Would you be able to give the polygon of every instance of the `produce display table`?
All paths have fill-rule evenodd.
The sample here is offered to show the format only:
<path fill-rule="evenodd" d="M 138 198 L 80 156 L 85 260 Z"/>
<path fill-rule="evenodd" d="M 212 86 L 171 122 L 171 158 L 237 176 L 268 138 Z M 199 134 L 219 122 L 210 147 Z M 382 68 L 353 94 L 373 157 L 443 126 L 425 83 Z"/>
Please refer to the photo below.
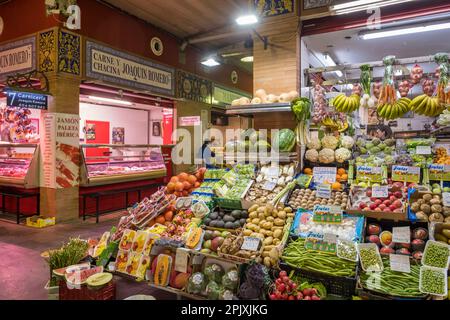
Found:
<path fill-rule="evenodd" d="M 98 290 L 89 289 L 86 285 L 82 285 L 80 289 L 72 289 L 68 287 L 65 281 L 60 281 L 59 286 L 59 300 L 100 300 L 98 301 L 115 300 L 116 298 L 116 285 L 112 280 L 109 284 Z"/>

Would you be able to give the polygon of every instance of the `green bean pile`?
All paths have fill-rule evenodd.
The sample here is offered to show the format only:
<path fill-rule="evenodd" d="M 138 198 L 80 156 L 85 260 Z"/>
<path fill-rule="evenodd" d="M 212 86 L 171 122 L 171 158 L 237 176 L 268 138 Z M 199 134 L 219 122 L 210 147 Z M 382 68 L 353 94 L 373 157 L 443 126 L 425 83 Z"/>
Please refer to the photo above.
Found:
<path fill-rule="evenodd" d="M 383 272 L 361 272 L 360 277 L 361 285 L 366 289 L 376 292 L 388 295 L 399 297 L 419 298 L 425 296 L 419 289 L 419 280 L 420 266 L 411 264 L 411 274 L 392 271 L 390 268 L 390 264 L 388 259 L 383 259 L 384 267 Z"/>
<path fill-rule="evenodd" d="M 285 249 L 283 253 L 282 260 L 288 265 L 294 268 L 298 268 L 307 271 L 317 272 L 333 276 L 348 277 L 355 277 L 356 263 L 339 258 L 335 254 L 318 251 L 308 250 L 304 247 L 305 239 L 300 238 L 295 241 L 291 242 Z"/>

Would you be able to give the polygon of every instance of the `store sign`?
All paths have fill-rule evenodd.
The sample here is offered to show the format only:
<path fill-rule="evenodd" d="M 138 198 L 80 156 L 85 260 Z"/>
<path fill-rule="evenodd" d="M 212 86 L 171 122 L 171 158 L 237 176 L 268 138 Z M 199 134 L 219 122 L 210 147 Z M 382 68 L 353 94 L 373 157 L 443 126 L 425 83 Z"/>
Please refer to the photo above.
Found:
<path fill-rule="evenodd" d="M 395 181 L 411 183 L 419 183 L 420 181 L 420 169 L 419 167 L 415 167 L 401 166 L 396 165 L 392 167 L 392 180 Z"/>
<path fill-rule="evenodd" d="M 135 56 L 89 41 L 87 41 L 86 48 L 86 76 L 92 78 L 130 87 L 149 91 L 170 96 L 175 96 L 175 69 L 158 64 L 145 59 Z"/>
<path fill-rule="evenodd" d="M 359 181 L 380 182 L 382 181 L 382 172 L 383 172 L 381 167 L 377 167 L 362 165 L 358 166 L 357 167 L 356 179 Z"/>
<path fill-rule="evenodd" d="M 428 166 L 429 172 L 429 179 L 433 181 L 450 181 L 450 166 L 448 165 L 431 164 Z"/>
<path fill-rule="evenodd" d="M 0 46 L 0 80 L 6 79 L 6 76 L 18 73 L 25 73 L 31 71 L 36 68 L 36 37 L 33 37 L 13 42 Z"/>
<path fill-rule="evenodd" d="M 8 90 L 6 91 L 7 101 L 7 105 L 11 107 L 34 109 L 46 110 L 48 107 L 48 96 L 44 94 L 34 93 L 22 92 L 16 91 Z"/>
<path fill-rule="evenodd" d="M 179 126 L 197 126 L 201 125 L 201 117 L 199 116 L 190 116 L 186 117 L 180 117 L 179 120 Z"/>
<path fill-rule="evenodd" d="M 232 91 L 216 85 L 214 85 L 213 102 L 213 104 L 218 105 L 231 105 L 232 102 L 243 97 L 251 98 L 251 96 L 247 94 L 240 92 L 242 93 Z"/>

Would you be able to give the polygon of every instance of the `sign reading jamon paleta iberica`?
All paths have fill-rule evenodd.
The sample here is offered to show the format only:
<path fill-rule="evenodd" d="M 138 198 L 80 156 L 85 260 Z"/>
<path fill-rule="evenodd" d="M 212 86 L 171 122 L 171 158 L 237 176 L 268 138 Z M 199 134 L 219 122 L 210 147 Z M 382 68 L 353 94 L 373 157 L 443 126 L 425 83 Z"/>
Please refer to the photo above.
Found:
<path fill-rule="evenodd" d="M 149 91 L 156 94 L 160 94 L 168 96 L 174 96 L 175 92 L 175 69 L 155 63 L 151 61 L 95 43 L 87 40 L 86 47 L 86 76 L 90 78 L 99 79 L 108 82 Z"/>

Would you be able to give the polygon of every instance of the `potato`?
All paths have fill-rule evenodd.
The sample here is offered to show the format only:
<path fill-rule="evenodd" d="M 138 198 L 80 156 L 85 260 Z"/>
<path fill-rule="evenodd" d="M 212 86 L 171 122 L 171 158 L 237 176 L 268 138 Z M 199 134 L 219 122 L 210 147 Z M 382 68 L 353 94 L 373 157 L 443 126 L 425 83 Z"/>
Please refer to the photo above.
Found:
<path fill-rule="evenodd" d="M 292 208 L 288 207 L 287 207 L 283 210 L 287 213 L 292 213 L 293 212 Z"/>
<path fill-rule="evenodd" d="M 270 257 L 270 251 L 263 251 L 262 256 L 263 258 Z"/>
<path fill-rule="evenodd" d="M 284 226 L 285 222 L 285 221 L 279 218 L 276 218 L 274 221 L 274 225 L 277 226 Z"/>
<path fill-rule="evenodd" d="M 272 267 L 271 266 L 271 261 L 270 257 L 265 257 L 263 261 L 265 266 L 268 268 Z"/>
<path fill-rule="evenodd" d="M 256 212 L 250 212 L 249 214 L 249 218 L 252 219 L 257 218 L 258 217 L 258 213 Z"/>
<path fill-rule="evenodd" d="M 430 205 L 426 204 L 422 204 L 420 207 L 420 210 L 427 214 L 430 214 L 431 213 L 431 209 Z"/>
<path fill-rule="evenodd" d="M 257 210 L 258 213 L 264 213 L 266 209 L 266 207 L 259 207 Z"/>
<path fill-rule="evenodd" d="M 248 212 L 252 213 L 257 210 L 259 206 L 256 204 L 252 205 L 248 210 Z"/>
<path fill-rule="evenodd" d="M 277 238 L 273 239 L 273 244 L 276 245 L 280 244 L 281 242 L 281 240 Z"/>
<path fill-rule="evenodd" d="M 272 238 L 274 237 L 269 237 L 263 240 L 263 242 L 264 245 L 270 245 L 272 244 L 274 239 Z"/>
<path fill-rule="evenodd" d="M 278 229 L 274 231 L 273 232 L 273 237 L 279 239 L 283 238 L 282 237 L 282 230 Z"/>
<path fill-rule="evenodd" d="M 260 229 L 259 233 L 264 234 L 262 235 L 267 236 L 266 232 L 268 231 L 264 229 Z"/>
<path fill-rule="evenodd" d="M 252 234 L 252 230 L 248 229 L 246 229 L 243 231 L 243 235 L 246 236 L 250 236 Z"/>
<path fill-rule="evenodd" d="M 286 219 L 287 215 L 285 211 L 279 211 L 278 214 L 278 218 L 282 219 Z"/>
<path fill-rule="evenodd" d="M 269 251 L 276 246 L 272 245 L 265 245 L 267 246 L 263 246 L 263 250 L 265 251 Z"/>
<path fill-rule="evenodd" d="M 278 212 L 277 211 L 273 211 L 272 213 L 272 217 L 277 218 L 278 216 Z"/>
<path fill-rule="evenodd" d="M 256 224 L 253 230 L 256 232 L 258 232 L 262 229 L 258 226 Z"/>
<path fill-rule="evenodd" d="M 295 216 L 295 214 L 293 213 L 288 213 L 287 216 L 289 218 L 294 218 Z"/>
<path fill-rule="evenodd" d="M 275 218 L 271 216 L 270 216 L 266 218 L 266 221 L 271 222 L 273 222 Z"/>
<path fill-rule="evenodd" d="M 443 209 L 443 207 L 439 204 L 435 204 L 431 206 L 431 212 L 434 213 L 442 213 Z"/>
<path fill-rule="evenodd" d="M 254 232 L 249 236 L 252 237 L 258 238 L 259 233 Z"/>
<path fill-rule="evenodd" d="M 254 218 L 253 220 L 252 218 L 252 223 L 256 225 L 258 225 L 260 223 L 260 219 L 258 218 Z"/>
<path fill-rule="evenodd" d="M 258 227 L 264 228 L 264 226 L 266 222 L 265 220 L 261 220 L 258 225 L 260 226 Z"/>
<path fill-rule="evenodd" d="M 265 223 L 263 227 L 264 229 L 271 230 L 273 226 L 273 223 L 271 222 L 265 222 Z"/>
<path fill-rule="evenodd" d="M 276 248 L 272 248 L 270 252 L 269 253 L 270 258 L 274 260 L 275 260 L 275 263 L 279 258 L 279 253 L 277 249 Z"/>
<path fill-rule="evenodd" d="M 258 214 L 257 218 L 261 220 L 264 220 L 266 218 L 264 213 L 258 213 Z"/>

